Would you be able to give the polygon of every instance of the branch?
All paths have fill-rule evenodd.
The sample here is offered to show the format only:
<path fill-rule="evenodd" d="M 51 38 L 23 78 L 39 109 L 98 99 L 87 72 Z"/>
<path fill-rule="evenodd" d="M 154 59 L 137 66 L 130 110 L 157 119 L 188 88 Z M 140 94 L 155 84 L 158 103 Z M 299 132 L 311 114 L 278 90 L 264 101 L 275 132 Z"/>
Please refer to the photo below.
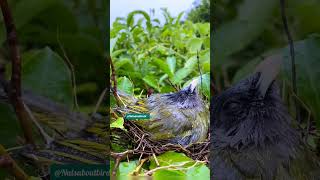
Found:
<path fill-rule="evenodd" d="M 111 88 L 114 96 L 116 100 L 117 105 L 120 107 L 120 101 L 119 97 L 117 93 L 117 91 L 118 93 L 117 88 L 116 73 L 112 60 L 110 56 L 108 56 L 109 67 L 110 65 L 111 67 L 111 79 L 113 82 L 113 87 Z"/>
<path fill-rule="evenodd" d="M 4 147 L 0 144 L 0 168 L 2 168 L 10 172 L 16 179 L 21 180 L 27 180 L 29 178 L 27 174 L 21 169 L 9 155 L 6 151 Z"/>
<path fill-rule="evenodd" d="M 293 93 L 297 95 L 296 77 L 295 57 L 295 53 L 292 36 L 291 36 L 287 21 L 287 19 L 285 9 L 285 0 L 280 0 L 281 14 L 284 27 L 285 32 L 289 43 L 291 60 L 292 70 L 292 77 Z M 297 100 L 294 100 L 295 104 L 296 112 L 296 118 L 297 122 L 301 123 L 300 113 L 300 109 Z"/>
<path fill-rule="evenodd" d="M 6 0 L 0 0 L 0 4 L 2 12 L 7 33 L 7 38 L 10 50 L 10 54 L 12 62 L 12 71 L 9 96 L 12 104 L 14 108 L 23 130 L 26 141 L 26 143 L 30 144 L 34 144 L 34 141 L 32 135 L 32 127 L 30 122 L 26 115 L 21 96 L 21 62 L 20 53 L 18 47 L 17 34 L 10 9 Z"/>

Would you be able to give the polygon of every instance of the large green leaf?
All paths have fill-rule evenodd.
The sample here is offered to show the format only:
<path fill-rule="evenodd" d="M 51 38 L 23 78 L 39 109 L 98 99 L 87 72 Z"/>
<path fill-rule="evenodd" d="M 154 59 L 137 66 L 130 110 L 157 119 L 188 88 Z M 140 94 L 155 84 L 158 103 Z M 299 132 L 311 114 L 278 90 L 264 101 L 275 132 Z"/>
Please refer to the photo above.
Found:
<path fill-rule="evenodd" d="M 137 161 L 131 161 L 129 162 L 122 162 L 120 163 L 118 168 L 117 171 L 117 175 L 116 173 L 117 178 L 115 179 L 122 180 L 127 180 L 129 178 L 129 174 L 133 172 L 135 169 L 138 163 Z M 114 167 L 114 161 L 110 161 L 110 171 L 112 171 Z"/>
<path fill-rule="evenodd" d="M 197 23 L 196 26 L 199 32 L 202 36 L 208 35 L 210 31 L 210 24 L 208 23 Z"/>
<path fill-rule="evenodd" d="M 30 89 L 34 92 L 52 99 L 53 100 L 67 105 L 71 107 L 73 100 L 72 85 L 71 78 L 71 74 L 68 67 L 62 58 L 48 47 L 40 50 L 31 51 L 26 53 L 22 55 L 22 84 L 24 88 Z"/>
<path fill-rule="evenodd" d="M 236 52 L 243 49 L 259 35 L 263 32 L 263 31 L 270 23 L 269 21 L 272 17 L 274 8 L 279 4 L 277 0 L 258 0 L 260 1 L 252 0 L 245 0 L 238 10 L 238 14 L 236 18 L 229 22 L 224 24 L 220 27 L 217 30 L 213 35 L 213 47 L 215 54 L 215 65 L 216 67 L 224 64 L 226 58 Z"/>
<path fill-rule="evenodd" d="M 154 88 L 159 91 L 160 91 L 159 88 L 158 83 L 156 79 L 153 75 L 148 75 L 144 77 L 143 78 L 144 83 L 145 82 L 150 86 Z"/>
<path fill-rule="evenodd" d="M 173 56 L 169 57 L 167 57 L 167 60 L 166 60 L 171 72 L 174 73 L 175 72 L 176 64 L 176 58 Z"/>
<path fill-rule="evenodd" d="M 196 67 L 197 61 L 197 60 L 195 56 L 192 57 L 186 61 L 186 62 L 183 68 L 179 69 L 175 74 L 172 82 L 173 84 L 177 84 L 181 83 L 183 79 L 187 77 L 194 69 L 195 65 Z"/>
<path fill-rule="evenodd" d="M 201 50 L 202 42 L 203 44 L 203 39 L 199 38 L 193 38 L 189 40 L 187 44 L 188 49 L 190 53 L 193 53 Z"/>
<path fill-rule="evenodd" d="M 118 85 L 118 90 L 119 90 L 126 93 L 130 95 L 133 95 L 134 87 L 132 82 L 126 77 L 121 77 L 117 79 L 118 83 L 117 81 Z"/>
<path fill-rule="evenodd" d="M 164 179 L 170 177 L 177 179 L 210 179 L 210 173 L 209 169 L 205 164 L 193 161 L 193 160 L 182 153 L 179 153 L 170 151 L 156 157 L 159 163 L 160 167 L 171 166 L 177 165 L 176 166 L 180 167 L 176 169 L 171 168 L 167 168 L 158 170 L 152 175 L 156 179 Z M 157 167 L 156 163 L 154 158 L 151 158 L 150 169 L 153 169 Z"/>
<path fill-rule="evenodd" d="M 155 58 L 153 62 L 165 73 L 168 74 L 169 77 L 173 77 L 173 74 L 170 67 L 169 68 L 169 64 L 165 63 L 163 60 L 156 58 Z"/>
<path fill-rule="evenodd" d="M 316 120 L 318 127 L 320 127 L 320 93 L 319 95 L 320 89 L 320 85 L 318 82 L 320 78 L 320 68 L 319 70 L 320 64 L 320 37 L 318 34 L 317 36 L 313 36 L 301 41 L 295 42 L 296 66 L 296 72 L 297 82 L 298 96 L 307 104 L 309 108 L 311 108 L 313 114 Z M 291 83 L 291 59 L 289 53 L 289 48 L 284 49 L 284 74 L 286 79 Z"/>

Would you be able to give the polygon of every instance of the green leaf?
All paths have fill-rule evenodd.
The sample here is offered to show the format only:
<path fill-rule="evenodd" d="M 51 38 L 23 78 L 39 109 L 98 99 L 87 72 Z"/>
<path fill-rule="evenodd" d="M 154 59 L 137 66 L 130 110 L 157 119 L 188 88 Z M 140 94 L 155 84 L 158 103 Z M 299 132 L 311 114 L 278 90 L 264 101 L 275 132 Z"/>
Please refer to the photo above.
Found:
<path fill-rule="evenodd" d="M 119 90 L 126 93 L 130 95 L 133 95 L 134 91 L 134 87 L 132 82 L 131 81 L 131 80 L 126 77 L 121 77 L 117 79 L 118 83 L 117 81 L 118 85 L 118 90 Z"/>
<path fill-rule="evenodd" d="M 148 75 L 144 77 L 143 80 L 145 82 L 150 86 L 154 88 L 159 91 L 160 91 L 158 85 L 158 83 L 155 77 L 151 75 Z"/>
<path fill-rule="evenodd" d="M 126 180 L 130 177 L 128 177 L 130 173 L 134 171 L 137 166 L 138 162 L 139 161 L 133 161 L 127 162 L 123 161 L 125 162 L 120 162 L 119 166 L 117 170 L 117 179 L 120 180 Z M 110 161 L 110 172 L 112 172 L 112 170 L 114 167 L 114 161 Z"/>
<path fill-rule="evenodd" d="M 115 38 L 110 39 L 110 54 L 112 54 L 114 48 L 117 42 L 118 38 L 119 37 L 115 37 Z"/>
<path fill-rule="evenodd" d="M 175 72 L 176 64 L 176 58 L 173 56 L 169 57 L 168 56 L 166 60 L 171 72 L 174 73 Z"/>
<path fill-rule="evenodd" d="M 215 66 L 220 66 L 224 64 L 227 57 L 241 50 L 247 46 L 251 42 L 258 37 L 269 24 L 270 26 L 270 20 L 273 16 L 273 11 L 275 7 L 278 7 L 278 0 L 262 0 L 258 1 L 254 0 L 245 0 L 239 8 L 238 12 L 238 16 L 233 20 L 220 26 L 213 35 L 215 40 L 213 42 L 213 47 L 215 54 L 215 59 L 217 59 Z"/>
<path fill-rule="evenodd" d="M 123 125 L 124 123 L 124 118 L 123 117 L 119 117 L 117 120 L 110 124 L 110 128 L 116 128 L 125 129 Z"/>
<path fill-rule="evenodd" d="M 72 89 L 71 74 L 68 67 L 60 56 L 47 47 L 40 50 L 31 51 L 26 53 L 22 55 L 22 83 L 23 87 L 31 90 L 34 92 L 47 97 L 53 100 L 67 105 L 71 107 L 73 103 L 73 94 Z"/>
<path fill-rule="evenodd" d="M 197 77 L 199 84 L 200 88 L 201 86 L 200 90 L 208 99 L 210 96 L 210 77 L 209 73 L 207 74 L 203 74 L 202 77 L 202 85 L 201 82 L 200 77 L 201 76 Z"/>
<path fill-rule="evenodd" d="M 197 64 L 197 60 L 195 56 L 194 56 L 189 59 L 188 59 L 183 68 L 179 69 L 175 74 L 172 82 L 173 84 L 177 84 L 181 83 L 183 79 L 187 77 L 194 69 L 195 65 Z"/>
<path fill-rule="evenodd" d="M 204 36 L 209 34 L 210 30 L 210 24 L 208 23 L 197 23 L 196 26 L 201 36 Z"/>
<path fill-rule="evenodd" d="M 127 18 L 127 25 L 128 27 L 132 27 L 134 24 L 134 16 L 138 14 L 141 14 L 146 20 L 146 25 L 148 30 L 151 30 L 152 25 L 151 22 L 150 17 L 145 11 L 137 10 L 135 11 L 134 11 L 130 13 L 129 14 Z"/>
<path fill-rule="evenodd" d="M 116 70 L 120 69 L 122 66 L 126 65 L 125 69 L 126 68 L 130 68 L 129 67 L 132 69 L 133 69 L 132 60 L 127 58 L 121 58 L 119 59 L 115 59 L 114 65 Z"/>
<path fill-rule="evenodd" d="M 307 105 L 311 110 L 315 118 L 318 127 L 320 127 L 320 93 L 319 95 L 320 89 L 320 84 L 317 82 L 320 78 L 320 53 L 319 55 L 320 49 L 320 36 L 316 35 L 308 38 L 304 40 L 294 43 L 295 48 L 296 62 L 296 69 L 298 97 L 300 97 Z M 288 46 L 284 51 L 284 65 L 282 66 L 284 69 L 284 76 L 291 85 L 291 60 Z"/>
<path fill-rule="evenodd" d="M 190 158 L 188 157 L 184 154 L 171 151 L 169 151 L 157 157 L 160 167 L 171 166 L 178 166 L 180 170 L 172 168 L 162 169 L 161 169 L 154 172 L 153 177 L 156 179 L 164 179 L 170 177 L 174 178 L 175 179 L 210 179 L 210 173 L 209 169 L 205 164 L 201 163 L 197 163 Z M 151 158 L 150 163 L 150 169 L 153 169 L 157 167 L 156 163 L 154 159 L 155 158 Z"/>
<path fill-rule="evenodd" d="M 187 44 L 188 50 L 190 53 L 193 53 L 201 50 L 201 48 L 203 41 L 201 38 L 193 38 L 189 40 Z"/>
<path fill-rule="evenodd" d="M 165 73 L 168 74 L 169 77 L 173 77 L 173 74 L 171 70 L 170 69 L 169 64 L 165 63 L 163 60 L 156 58 L 155 58 L 153 62 Z"/>

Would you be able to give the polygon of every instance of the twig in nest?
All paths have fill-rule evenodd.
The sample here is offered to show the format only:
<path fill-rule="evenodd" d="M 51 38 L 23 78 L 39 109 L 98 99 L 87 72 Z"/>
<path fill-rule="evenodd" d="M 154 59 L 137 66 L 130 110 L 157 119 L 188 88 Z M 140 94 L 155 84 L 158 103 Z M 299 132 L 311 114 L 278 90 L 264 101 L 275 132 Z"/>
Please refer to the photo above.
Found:
<path fill-rule="evenodd" d="M 197 164 L 201 162 L 202 161 L 197 161 L 191 166 L 186 168 L 182 167 L 189 163 L 193 161 L 187 161 L 180 164 L 174 165 L 172 165 L 164 166 L 155 168 L 145 173 L 148 176 L 150 176 L 155 172 L 162 169 L 168 169 L 177 170 L 181 170 L 190 169 L 197 165 Z"/>
<path fill-rule="evenodd" d="M 7 153 L 4 147 L 0 144 L 0 168 L 4 168 L 5 169 L 13 175 L 16 179 L 21 180 L 25 180 L 29 179 L 28 175 L 23 171 Z"/>
<path fill-rule="evenodd" d="M 26 141 L 26 143 L 35 145 L 34 144 L 34 140 L 32 134 L 32 128 L 31 124 L 29 120 L 25 114 L 26 114 L 22 101 L 21 94 L 21 64 L 20 53 L 18 47 L 17 34 L 15 26 L 13 22 L 13 20 L 11 12 L 8 5 L 7 0 L 0 0 L 0 4 L 2 11 L 3 16 L 7 33 L 7 38 L 10 50 L 10 54 L 12 62 L 12 72 L 10 86 L 10 99 L 22 127 Z"/>
<path fill-rule="evenodd" d="M 286 33 L 290 48 L 291 63 L 292 67 L 291 66 L 292 72 L 292 80 L 293 90 L 295 94 L 299 94 L 297 93 L 296 78 L 296 74 L 295 57 L 295 53 L 293 41 L 288 25 L 287 20 L 285 9 L 285 0 L 280 0 L 281 14 L 284 27 L 285 33 Z M 297 122 L 301 123 L 300 110 L 297 100 L 294 100 L 295 104 L 296 112 L 296 118 Z"/>
<path fill-rule="evenodd" d="M 140 163 L 139 164 L 135 169 L 130 175 L 136 176 L 139 175 L 139 174 L 141 171 L 143 164 L 150 158 L 146 158 L 142 159 L 140 162 L 139 160 Z"/>
<path fill-rule="evenodd" d="M 96 114 L 98 110 L 98 109 L 100 106 L 108 90 L 108 86 L 107 88 L 105 88 L 99 97 L 99 98 L 94 109 L 92 114 Z"/>
<path fill-rule="evenodd" d="M 120 107 L 120 101 L 119 97 L 117 93 L 118 92 L 117 89 L 116 71 L 115 70 L 114 65 L 110 56 L 107 57 L 107 58 L 110 65 L 108 66 L 111 66 L 111 78 L 113 82 L 113 84 L 112 91 L 114 96 L 116 100 L 117 105 Z"/>
<path fill-rule="evenodd" d="M 171 80 L 167 79 L 169 80 L 167 80 L 172 87 L 177 91 L 179 91 L 179 88 L 172 83 Z"/>
<path fill-rule="evenodd" d="M 23 104 L 25 109 L 29 117 L 33 122 L 35 124 L 39 131 L 46 143 L 47 147 L 49 147 L 54 140 L 53 138 L 48 135 L 38 122 L 37 120 L 32 113 L 28 106 L 24 103 Z"/>
<path fill-rule="evenodd" d="M 112 171 L 112 176 L 116 176 L 117 170 L 121 161 L 125 158 L 130 154 L 130 155 L 134 153 L 134 151 L 132 150 L 127 150 L 127 151 L 119 153 L 110 152 L 112 153 L 110 153 L 111 157 L 115 159 L 115 163 L 114 167 Z"/>
<path fill-rule="evenodd" d="M 73 65 L 68 57 L 66 52 L 60 40 L 59 33 L 59 29 L 57 29 L 57 41 L 60 48 L 64 56 L 64 59 L 68 66 L 71 72 L 72 85 L 73 89 L 74 97 L 74 106 L 78 111 L 79 109 L 79 108 L 77 100 L 77 92 L 76 81 L 74 69 Z"/>

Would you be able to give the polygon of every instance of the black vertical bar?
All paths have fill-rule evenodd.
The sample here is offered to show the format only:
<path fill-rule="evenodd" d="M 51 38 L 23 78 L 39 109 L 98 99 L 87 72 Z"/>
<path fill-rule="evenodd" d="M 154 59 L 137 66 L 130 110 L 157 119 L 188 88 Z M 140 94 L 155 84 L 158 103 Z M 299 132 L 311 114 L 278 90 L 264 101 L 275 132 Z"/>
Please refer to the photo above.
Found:
<path fill-rule="evenodd" d="M 110 2 L 109 0 L 104 2 L 105 4 L 103 5 L 107 6 L 106 11 L 107 9 L 106 16 L 107 16 L 106 20 L 106 30 L 105 28 L 106 34 L 106 40 L 105 44 L 106 54 L 107 57 L 105 57 L 106 79 L 106 87 L 107 91 L 106 92 L 107 110 L 107 117 L 106 121 L 107 125 L 106 127 L 107 139 L 107 143 L 111 148 L 110 133 L 110 66 L 108 60 L 111 56 L 110 51 L 110 28 L 111 30 L 110 23 Z M 110 169 L 110 148 L 107 150 L 109 151 L 108 153 L 109 157 L 106 159 L 108 159 L 106 163 L 108 169 Z"/>
<path fill-rule="evenodd" d="M 213 106 L 213 97 L 215 92 L 214 91 L 214 52 L 214 48 L 213 50 L 214 44 L 213 46 L 214 38 L 214 0 L 210 0 L 210 126 L 209 133 L 212 134 L 211 131 L 213 123 L 212 124 Z M 212 137 L 210 136 L 210 152 L 212 151 L 213 150 L 211 145 L 212 141 Z M 212 174 L 213 172 L 210 168 L 210 177 L 212 177 Z M 209 155 L 210 164 L 212 161 L 211 160 L 212 158 L 210 154 Z M 209 167 L 213 167 L 210 165 L 209 165 Z"/>

